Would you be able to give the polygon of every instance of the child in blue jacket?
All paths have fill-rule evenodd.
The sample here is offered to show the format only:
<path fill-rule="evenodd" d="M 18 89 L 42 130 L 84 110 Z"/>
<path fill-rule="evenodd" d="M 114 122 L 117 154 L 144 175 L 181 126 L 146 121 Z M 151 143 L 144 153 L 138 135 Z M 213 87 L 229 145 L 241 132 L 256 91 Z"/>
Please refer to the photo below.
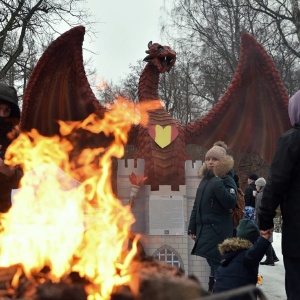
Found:
<path fill-rule="evenodd" d="M 219 267 L 213 293 L 217 293 L 233 289 L 251 284 L 256 285 L 258 275 L 259 263 L 264 256 L 270 244 L 269 239 L 272 233 L 267 233 L 261 236 L 258 227 L 251 221 L 247 219 L 241 219 L 237 228 L 237 237 L 224 240 L 223 244 L 219 244 L 219 250 L 222 256 L 221 266 Z"/>

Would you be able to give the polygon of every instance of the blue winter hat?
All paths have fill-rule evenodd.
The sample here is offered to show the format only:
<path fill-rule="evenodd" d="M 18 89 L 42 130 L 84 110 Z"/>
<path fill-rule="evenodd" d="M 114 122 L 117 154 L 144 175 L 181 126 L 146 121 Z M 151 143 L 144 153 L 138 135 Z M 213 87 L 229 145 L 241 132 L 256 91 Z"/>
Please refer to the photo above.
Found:
<path fill-rule="evenodd" d="M 260 235 L 260 233 L 258 227 L 250 220 L 246 219 L 241 219 L 237 228 L 237 237 L 248 240 L 254 244 Z"/>

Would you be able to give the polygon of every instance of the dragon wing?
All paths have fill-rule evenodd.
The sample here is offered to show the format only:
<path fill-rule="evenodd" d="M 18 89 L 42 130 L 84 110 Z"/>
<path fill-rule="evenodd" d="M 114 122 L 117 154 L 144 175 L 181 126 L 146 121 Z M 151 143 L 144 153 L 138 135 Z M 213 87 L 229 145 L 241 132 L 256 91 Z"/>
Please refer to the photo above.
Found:
<path fill-rule="evenodd" d="M 278 71 L 271 58 L 260 43 L 249 33 L 243 32 L 241 35 L 241 46 L 239 62 L 232 81 L 224 94 L 215 106 L 205 116 L 186 125 L 185 131 L 187 144 L 198 144 L 207 149 L 211 147 L 217 140 L 222 140 L 236 153 L 251 153 L 256 154 L 268 163 L 271 162 L 275 149 L 276 143 L 281 134 L 291 127 L 290 121 L 288 115 L 288 95 L 279 75 Z"/>
<path fill-rule="evenodd" d="M 58 120 L 69 121 L 79 121 L 83 120 L 92 113 L 96 113 L 102 119 L 105 109 L 97 100 L 94 95 L 87 80 L 83 64 L 82 50 L 82 46 L 85 30 L 84 26 L 77 26 L 66 32 L 49 45 L 39 60 L 32 73 L 30 78 L 24 95 L 21 120 L 20 125 L 22 131 L 29 131 L 34 128 L 38 130 L 41 135 L 49 136 L 59 134 L 59 129 Z"/>

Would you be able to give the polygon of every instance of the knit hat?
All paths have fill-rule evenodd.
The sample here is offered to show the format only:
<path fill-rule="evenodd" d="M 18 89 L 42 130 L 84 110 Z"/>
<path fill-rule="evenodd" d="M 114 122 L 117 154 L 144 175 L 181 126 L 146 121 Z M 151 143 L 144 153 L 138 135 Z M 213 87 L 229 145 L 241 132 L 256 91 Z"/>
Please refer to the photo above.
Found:
<path fill-rule="evenodd" d="M 11 109 L 10 117 L 20 119 L 20 109 L 18 105 L 18 100 L 17 93 L 14 87 L 8 85 L 4 83 L 0 82 L 0 102 L 3 103 L 8 104 Z"/>
<path fill-rule="evenodd" d="M 210 149 L 207 152 L 205 156 L 205 158 L 209 158 L 211 157 L 215 158 L 219 160 L 221 160 L 227 155 L 226 148 L 227 150 L 227 146 L 223 141 L 219 141 L 213 144 L 215 145 Z"/>
<path fill-rule="evenodd" d="M 257 186 L 264 187 L 266 184 L 266 180 L 262 177 L 258 178 L 255 182 L 256 187 Z"/>
<path fill-rule="evenodd" d="M 247 177 L 252 180 L 257 180 L 258 178 L 259 177 L 255 174 L 251 174 Z"/>
<path fill-rule="evenodd" d="M 255 243 L 258 238 L 260 235 L 259 229 L 258 228 L 251 220 L 247 219 L 241 219 L 237 228 L 237 237 L 248 240 L 252 243 Z"/>
<path fill-rule="evenodd" d="M 288 108 L 288 112 L 291 123 L 292 127 L 293 126 L 297 123 L 300 123 L 300 90 L 294 94 L 289 100 Z"/>

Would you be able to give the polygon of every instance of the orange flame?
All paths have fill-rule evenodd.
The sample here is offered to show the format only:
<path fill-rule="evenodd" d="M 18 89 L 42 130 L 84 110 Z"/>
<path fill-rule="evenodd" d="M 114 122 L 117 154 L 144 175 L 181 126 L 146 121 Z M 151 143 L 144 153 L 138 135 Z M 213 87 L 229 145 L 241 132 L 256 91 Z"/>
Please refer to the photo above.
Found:
<path fill-rule="evenodd" d="M 27 277 L 45 266 L 50 266 L 52 279 L 58 281 L 64 274 L 75 271 L 89 279 L 93 284 L 93 288 L 88 291 L 89 299 L 109 299 L 113 287 L 130 282 L 130 276 L 126 271 L 135 254 L 136 247 L 128 250 L 127 245 L 130 228 L 135 220 L 128 206 L 124 206 L 113 194 L 111 183 L 111 160 L 113 156 L 119 158 L 124 154 L 124 145 L 127 141 L 127 134 L 133 124 L 142 123 L 146 125 L 148 121 L 146 111 L 160 107 L 160 102 L 143 103 L 137 106 L 119 97 L 101 121 L 93 114 L 82 122 L 60 122 L 62 137 L 42 137 L 35 129 L 28 133 L 23 133 L 12 143 L 7 152 L 6 163 L 12 165 L 22 165 L 24 173 L 21 183 L 21 187 L 15 195 L 13 206 L 2 221 L 4 230 L 0 236 L 0 266 L 4 267 L 19 263 L 23 265 Z M 108 136 L 113 134 L 114 140 L 108 147 L 93 149 L 83 149 L 76 161 L 85 166 L 79 171 L 83 173 L 87 179 L 81 182 L 74 179 L 75 175 L 69 163 L 69 154 L 74 145 L 65 137 L 75 129 L 81 128 L 97 134 L 101 132 Z M 100 154 L 99 164 L 95 167 L 93 163 Z"/>

